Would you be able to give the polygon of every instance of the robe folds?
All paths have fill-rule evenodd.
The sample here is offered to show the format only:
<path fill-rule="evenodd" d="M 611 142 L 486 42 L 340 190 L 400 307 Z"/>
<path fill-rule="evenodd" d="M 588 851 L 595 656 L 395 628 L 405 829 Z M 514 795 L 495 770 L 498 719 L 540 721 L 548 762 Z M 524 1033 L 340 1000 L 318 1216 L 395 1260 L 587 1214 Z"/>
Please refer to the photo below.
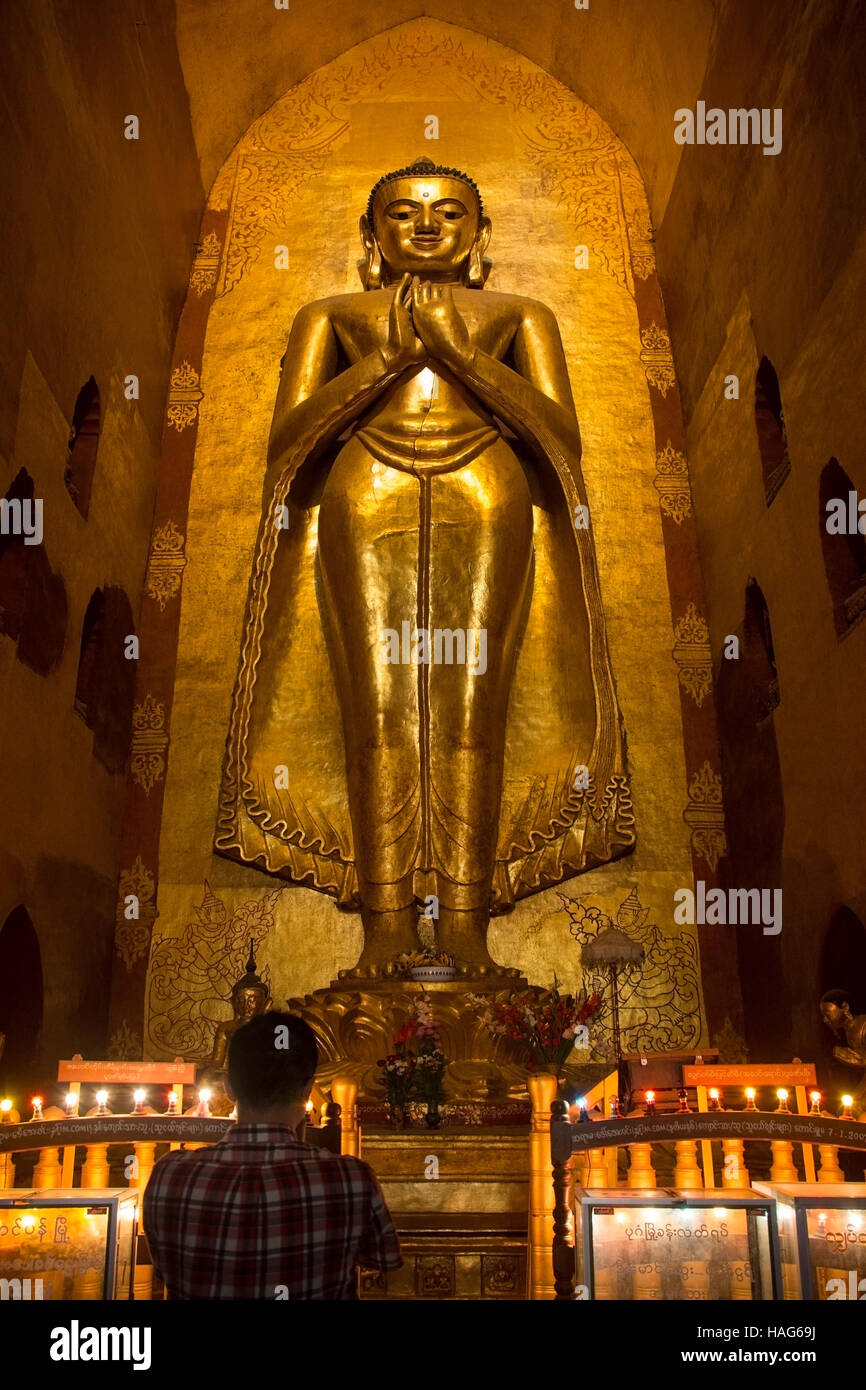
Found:
<path fill-rule="evenodd" d="M 630 852 L 636 842 L 622 727 L 608 651 L 597 564 L 579 461 L 570 445 L 533 410 L 533 391 L 520 377 L 496 414 L 497 379 L 486 373 L 483 354 L 464 378 L 449 372 L 456 390 L 485 387 L 486 413 L 476 432 L 412 462 L 369 415 L 377 393 L 372 381 L 341 404 L 339 418 L 309 419 L 266 478 L 232 706 L 215 839 L 216 852 L 334 896 L 344 909 L 385 910 L 434 893 L 449 907 L 508 911 L 516 900 Z M 464 631 L 469 651 L 483 628 L 489 669 L 429 662 L 407 669 L 383 663 L 380 635 L 408 623 L 416 629 Z M 289 525 L 274 525 L 280 507 Z"/>

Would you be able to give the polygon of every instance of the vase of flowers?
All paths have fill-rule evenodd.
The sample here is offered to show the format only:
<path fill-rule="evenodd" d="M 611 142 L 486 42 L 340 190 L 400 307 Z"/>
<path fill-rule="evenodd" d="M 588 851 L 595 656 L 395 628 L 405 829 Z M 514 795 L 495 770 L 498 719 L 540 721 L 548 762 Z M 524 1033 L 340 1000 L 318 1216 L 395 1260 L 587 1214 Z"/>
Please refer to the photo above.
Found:
<path fill-rule="evenodd" d="M 480 1015 L 482 1023 L 490 1036 L 511 1038 L 522 1045 L 526 1067 L 532 1072 L 547 1072 L 559 1078 L 579 1035 L 579 1031 L 600 1006 L 601 1000 L 598 994 L 561 995 L 555 983 L 553 989 L 542 995 L 513 994 L 503 1001 L 477 995 L 467 995 L 467 1001 Z"/>
<path fill-rule="evenodd" d="M 402 1129 L 408 1125 L 408 1106 L 413 1093 L 416 1058 L 408 1049 L 408 1043 L 414 1030 L 414 1021 L 402 1025 L 395 1038 L 393 1052 L 377 1062 L 384 1085 L 391 1123 L 395 1128 Z"/>
<path fill-rule="evenodd" d="M 394 1039 L 394 1052 L 377 1063 L 385 1089 L 391 1122 L 397 1128 L 404 1128 L 408 1122 L 408 1107 L 411 1100 L 426 1101 L 427 1109 L 425 1119 L 429 1128 L 436 1128 L 441 1122 L 439 1107 L 444 1098 L 443 1077 L 447 1063 L 438 1028 L 433 1018 L 431 1000 L 423 993 L 413 1004 L 413 1016 L 401 1025 Z M 413 1039 L 417 1044 L 417 1051 L 410 1050 L 409 1044 Z"/>
<path fill-rule="evenodd" d="M 425 993 L 415 1003 L 415 1034 L 418 1041 L 418 1051 L 415 1068 L 415 1090 L 418 1098 L 426 1102 L 427 1107 L 425 1120 L 428 1128 L 437 1128 L 441 1122 L 439 1107 L 444 1097 L 443 1080 L 445 1068 L 447 1064 L 438 1028 L 433 1018 L 431 1001 Z"/>
<path fill-rule="evenodd" d="M 416 982 L 443 982 L 453 980 L 456 974 L 456 964 L 453 956 L 434 947 L 428 947 L 418 951 L 408 952 L 398 957 L 395 963 L 399 972 Z"/>

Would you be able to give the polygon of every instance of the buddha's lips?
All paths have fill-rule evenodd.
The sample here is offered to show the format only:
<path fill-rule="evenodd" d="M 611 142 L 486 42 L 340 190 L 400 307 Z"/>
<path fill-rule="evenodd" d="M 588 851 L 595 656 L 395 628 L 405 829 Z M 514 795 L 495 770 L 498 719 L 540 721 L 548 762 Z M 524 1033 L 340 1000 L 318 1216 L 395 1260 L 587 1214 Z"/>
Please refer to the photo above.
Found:
<path fill-rule="evenodd" d="M 435 237 L 414 237 L 410 239 L 413 245 L 425 247 L 430 246 L 437 246 L 441 243 L 441 239 L 437 236 Z"/>

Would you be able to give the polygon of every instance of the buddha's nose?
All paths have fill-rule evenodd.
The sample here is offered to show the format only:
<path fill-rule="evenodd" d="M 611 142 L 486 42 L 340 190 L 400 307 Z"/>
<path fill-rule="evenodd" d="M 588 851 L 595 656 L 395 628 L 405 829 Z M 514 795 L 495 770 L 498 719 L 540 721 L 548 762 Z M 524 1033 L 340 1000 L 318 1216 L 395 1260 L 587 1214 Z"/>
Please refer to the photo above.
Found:
<path fill-rule="evenodd" d="M 436 233 L 437 229 L 435 216 L 433 208 L 429 202 L 424 202 L 421 206 L 418 219 L 416 226 L 416 231 L 423 234 Z"/>

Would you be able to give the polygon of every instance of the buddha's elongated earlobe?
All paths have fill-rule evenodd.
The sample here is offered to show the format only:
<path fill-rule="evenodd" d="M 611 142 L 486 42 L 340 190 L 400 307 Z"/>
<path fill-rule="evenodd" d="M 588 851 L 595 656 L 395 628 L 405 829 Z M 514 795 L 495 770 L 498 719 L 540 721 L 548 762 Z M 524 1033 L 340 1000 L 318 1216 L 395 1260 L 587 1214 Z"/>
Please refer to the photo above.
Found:
<path fill-rule="evenodd" d="M 366 290 L 375 290 L 381 287 L 383 270 L 381 251 L 370 226 L 367 216 L 363 215 L 360 220 L 360 230 L 365 258 L 365 268 L 363 277 Z"/>
<path fill-rule="evenodd" d="M 490 240 L 492 226 L 488 218 L 482 218 L 476 238 L 469 255 L 466 272 L 466 285 L 472 288 L 483 288 L 489 268 L 489 264 L 485 265 L 484 253 Z"/>

